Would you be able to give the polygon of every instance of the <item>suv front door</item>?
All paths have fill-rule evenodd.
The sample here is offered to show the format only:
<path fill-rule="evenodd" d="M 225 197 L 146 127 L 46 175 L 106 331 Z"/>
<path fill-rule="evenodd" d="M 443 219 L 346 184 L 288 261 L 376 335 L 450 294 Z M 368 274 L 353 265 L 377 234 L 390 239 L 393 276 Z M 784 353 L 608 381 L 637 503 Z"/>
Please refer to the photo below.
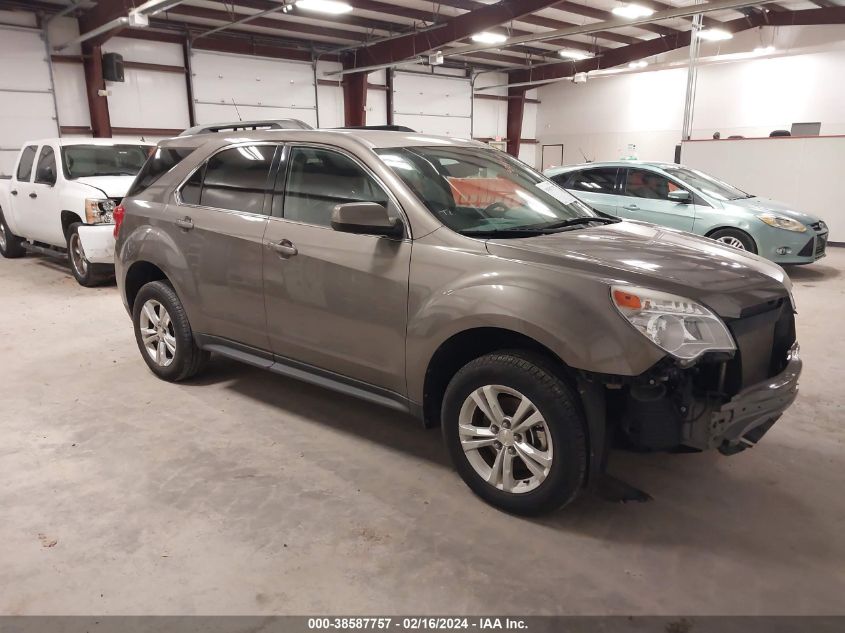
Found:
<path fill-rule="evenodd" d="M 168 205 L 164 229 L 186 260 L 188 266 L 170 272 L 176 276 L 177 291 L 185 298 L 193 329 L 200 334 L 216 336 L 254 348 L 268 351 L 262 276 L 262 239 L 266 228 L 270 201 L 272 165 L 278 144 L 245 143 L 221 149 L 197 168 L 177 192 L 175 204 Z"/>
<path fill-rule="evenodd" d="M 695 219 L 695 207 L 693 194 L 689 192 L 689 200 L 685 202 L 670 199 L 668 194 L 687 190 L 678 183 L 664 175 L 645 168 L 628 168 L 624 175 L 623 188 L 624 196 L 618 210 L 621 217 L 648 222 L 686 231 L 692 231 Z"/>
<path fill-rule="evenodd" d="M 353 157 L 336 149 L 312 145 L 288 146 L 285 163 L 279 171 L 273 203 L 273 213 L 265 233 L 264 272 L 268 332 L 273 351 L 279 362 L 291 365 L 300 363 L 400 395 L 406 394 L 405 369 L 405 340 L 411 243 L 406 231 L 404 239 L 338 232 L 331 228 L 331 213 L 336 204 L 358 201 L 385 203 L 397 216 L 401 212 L 373 175 Z"/>

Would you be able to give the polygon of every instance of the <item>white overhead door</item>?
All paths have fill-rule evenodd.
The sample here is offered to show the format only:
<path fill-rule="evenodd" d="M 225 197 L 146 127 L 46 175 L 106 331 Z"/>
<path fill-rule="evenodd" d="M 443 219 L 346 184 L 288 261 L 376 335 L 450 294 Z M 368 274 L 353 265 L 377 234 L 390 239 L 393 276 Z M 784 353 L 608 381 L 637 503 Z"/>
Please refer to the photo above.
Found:
<path fill-rule="evenodd" d="M 0 75 L 0 176 L 9 176 L 21 146 L 25 141 L 58 136 L 54 95 L 48 57 L 41 31 L 31 28 L 2 26 L 0 30 L 0 57 L 2 64 Z"/>
<path fill-rule="evenodd" d="M 443 135 L 462 138 L 472 138 L 472 88 L 468 78 L 405 72 L 396 72 L 394 76 L 394 114 L 393 118 L 394 124 L 407 126 L 421 133 Z"/>
<path fill-rule="evenodd" d="M 263 120 L 285 118 L 299 119 L 313 126 L 317 125 L 314 73 L 310 63 L 194 50 L 191 59 L 196 121 L 205 124 L 242 120 Z"/>

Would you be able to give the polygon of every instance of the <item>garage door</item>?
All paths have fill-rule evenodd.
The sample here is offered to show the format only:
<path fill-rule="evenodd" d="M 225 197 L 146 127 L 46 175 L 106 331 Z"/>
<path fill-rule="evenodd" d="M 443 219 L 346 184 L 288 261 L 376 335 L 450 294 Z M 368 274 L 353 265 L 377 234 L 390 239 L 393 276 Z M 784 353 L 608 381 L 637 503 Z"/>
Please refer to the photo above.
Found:
<path fill-rule="evenodd" d="M 41 31 L 23 27 L 12 27 L 2 26 L 0 30 L 0 54 L 3 70 L 0 74 L 0 176 L 10 176 L 18 152 L 24 141 L 58 136 L 49 60 Z"/>
<path fill-rule="evenodd" d="M 394 76 L 394 124 L 407 126 L 421 133 L 444 135 L 462 138 L 471 138 L 472 92 L 469 78 L 428 75 L 419 73 L 397 72 Z"/>
<path fill-rule="evenodd" d="M 193 51 L 191 63 L 196 121 L 205 124 L 242 120 L 261 120 L 285 118 L 299 119 L 313 126 L 317 124 L 314 74 L 310 63 L 201 51 Z"/>

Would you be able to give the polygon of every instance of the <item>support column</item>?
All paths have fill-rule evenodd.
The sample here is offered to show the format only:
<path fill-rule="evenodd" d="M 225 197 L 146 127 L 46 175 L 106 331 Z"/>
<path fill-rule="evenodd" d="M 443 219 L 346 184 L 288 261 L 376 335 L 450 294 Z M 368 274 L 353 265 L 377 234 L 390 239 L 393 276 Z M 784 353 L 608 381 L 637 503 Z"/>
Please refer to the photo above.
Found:
<path fill-rule="evenodd" d="M 513 156 L 518 158 L 519 153 L 526 94 L 527 88 L 525 87 L 508 88 L 507 125 L 506 129 L 507 139 L 507 152 Z"/>
<path fill-rule="evenodd" d="M 342 82 L 344 102 L 345 126 L 361 126 L 366 125 L 367 73 L 362 72 L 360 73 L 354 73 L 345 75 Z"/>
<path fill-rule="evenodd" d="M 102 53 L 100 45 L 93 45 L 86 42 L 82 44 L 83 63 L 93 138 L 111 138 L 112 134 L 107 97 L 98 95 L 100 90 L 105 90 L 105 82 L 103 78 L 102 59 Z"/>

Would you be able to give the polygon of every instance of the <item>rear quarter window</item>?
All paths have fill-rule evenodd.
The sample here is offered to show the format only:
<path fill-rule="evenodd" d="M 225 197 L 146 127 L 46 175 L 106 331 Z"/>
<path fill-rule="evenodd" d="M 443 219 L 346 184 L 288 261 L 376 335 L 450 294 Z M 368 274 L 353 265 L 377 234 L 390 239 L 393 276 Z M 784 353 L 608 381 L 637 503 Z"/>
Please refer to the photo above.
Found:
<path fill-rule="evenodd" d="M 164 175 L 180 163 L 197 148 L 191 147 L 156 147 L 140 170 L 126 196 L 135 196 L 147 189 Z"/>

